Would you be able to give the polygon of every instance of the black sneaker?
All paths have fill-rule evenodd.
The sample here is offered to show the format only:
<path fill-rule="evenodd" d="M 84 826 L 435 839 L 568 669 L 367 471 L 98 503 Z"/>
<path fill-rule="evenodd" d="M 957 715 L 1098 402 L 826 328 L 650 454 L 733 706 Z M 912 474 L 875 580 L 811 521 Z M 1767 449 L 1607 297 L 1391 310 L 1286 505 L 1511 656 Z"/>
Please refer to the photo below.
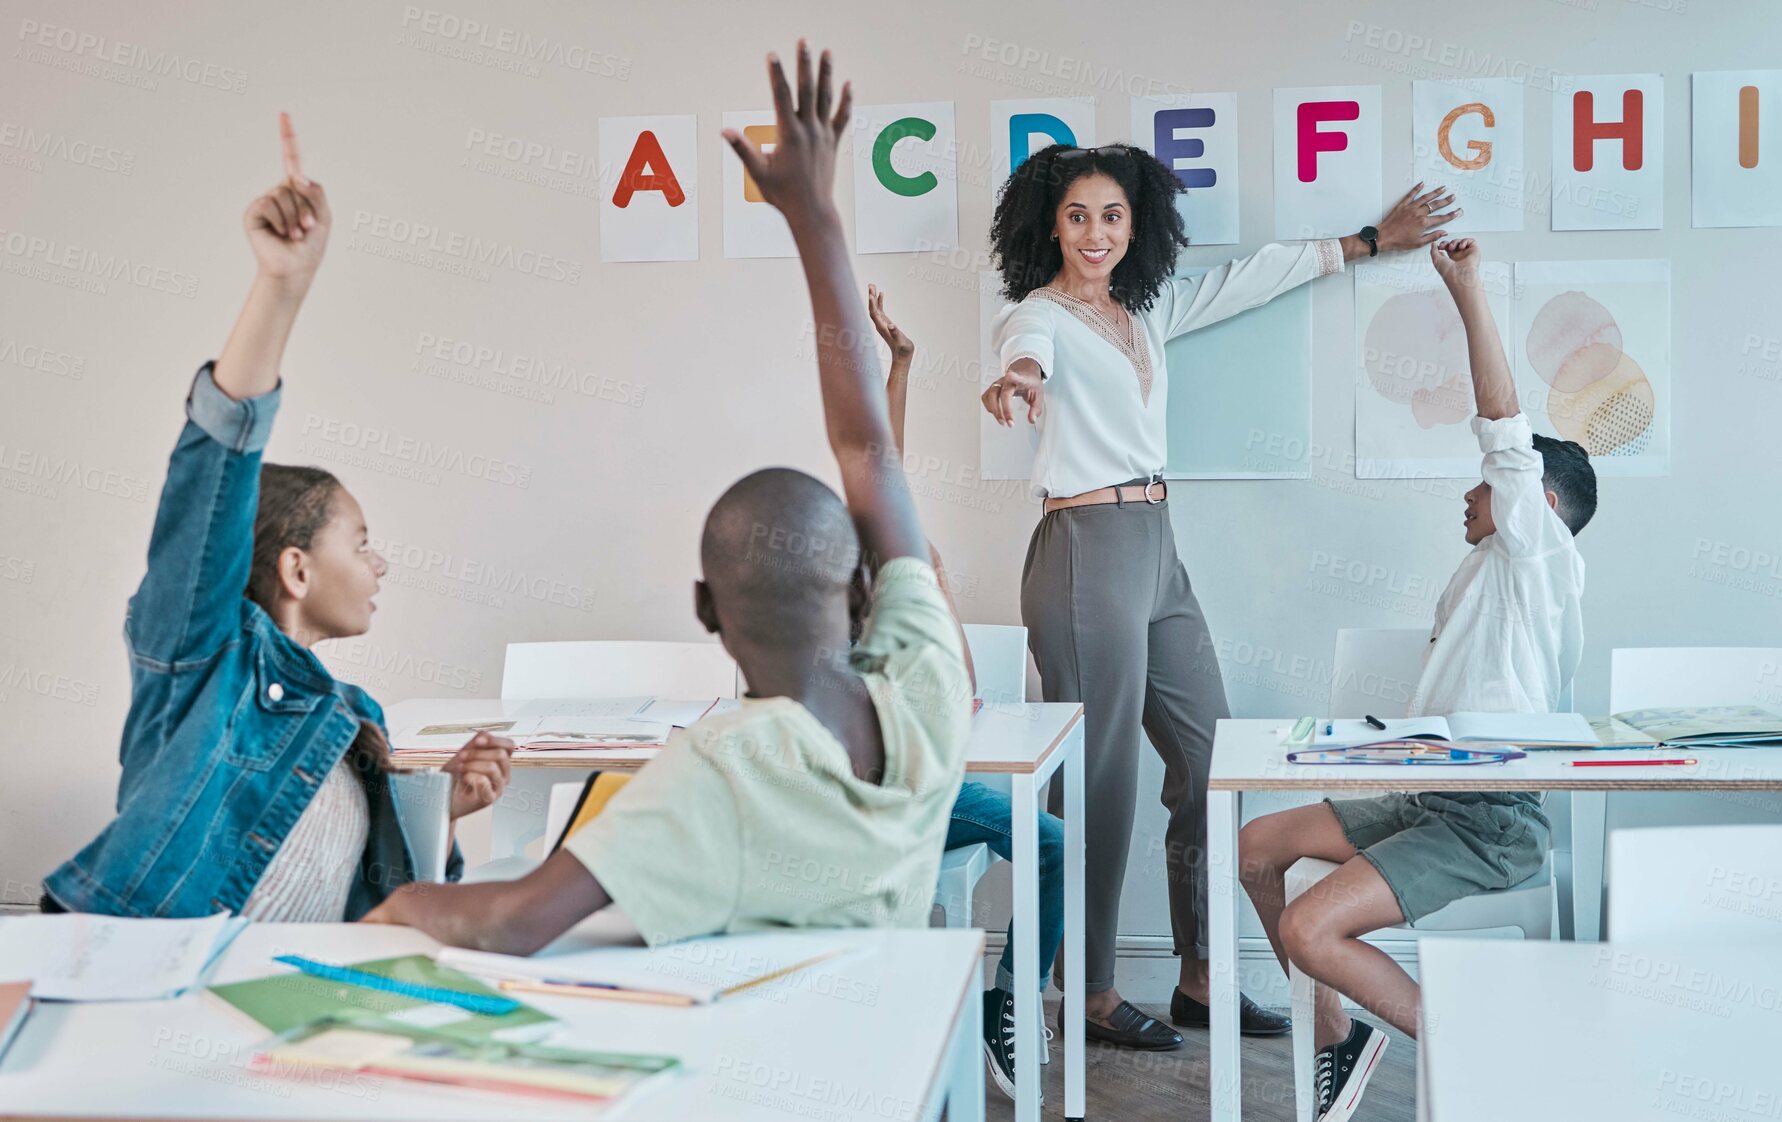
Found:
<path fill-rule="evenodd" d="M 1016 1043 L 1014 994 L 997 988 L 990 988 L 983 994 L 983 1046 L 989 1075 L 998 1088 L 1013 1101 L 1016 1095 L 1015 1072 L 1015 1055 Z M 1045 1102 L 1042 1090 L 1040 1102 Z"/>
<path fill-rule="evenodd" d="M 1318 1122 L 1347 1122 L 1354 1114 L 1369 1079 L 1377 1067 L 1389 1041 L 1386 1034 L 1356 1019 L 1347 1038 L 1340 1043 L 1320 1050 L 1315 1059 L 1315 1078 Z"/>

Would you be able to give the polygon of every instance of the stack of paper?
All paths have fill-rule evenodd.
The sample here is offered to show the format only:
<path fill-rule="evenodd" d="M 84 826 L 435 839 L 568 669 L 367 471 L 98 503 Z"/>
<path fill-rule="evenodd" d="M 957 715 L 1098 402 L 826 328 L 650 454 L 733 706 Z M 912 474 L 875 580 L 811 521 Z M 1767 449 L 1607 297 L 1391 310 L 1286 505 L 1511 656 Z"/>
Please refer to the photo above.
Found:
<path fill-rule="evenodd" d="M 582 987 L 590 991 L 579 996 L 610 997 L 619 994 L 651 995 L 675 1004 L 707 1004 L 790 975 L 838 956 L 841 952 L 832 941 L 821 936 L 776 933 L 695 939 L 657 948 L 600 946 L 584 949 L 560 942 L 534 956 L 511 956 L 453 948 L 441 949 L 440 964 L 500 982 L 504 989 L 525 991 L 535 987 L 550 987 L 543 992 L 557 993 Z"/>
<path fill-rule="evenodd" d="M 198 985 L 247 922 L 223 912 L 203 919 L 142 919 L 71 913 L 0 918 L 0 972 L 9 980 L 30 980 L 34 999 L 57 1001 L 157 1000 L 175 997 Z"/>
<path fill-rule="evenodd" d="M 403 757 L 449 757 L 478 731 L 487 731 L 514 741 L 517 752 L 576 751 L 615 751 L 662 748 L 675 728 L 689 727 L 705 715 L 723 707 L 723 700 L 712 698 L 678 701 L 645 697 L 605 699 L 543 699 L 529 702 L 501 717 L 482 720 L 426 722 L 391 730 L 392 752 Z"/>
<path fill-rule="evenodd" d="M 498 996 L 489 987 L 422 954 L 353 964 L 348 970 L 365 984 L 350 984 L 297 971 L 211 988 L 210 992 L 277 1035 L 256 1047 L 253 1069 L 268 1074 L 301 1076 L 316 1069 L 356 1072 L 465 1088 L 611 1104 L 679 1066 L 674 1057 L 584 1051 L 542 1043 L 558 1025 L 553 1017 L 521 1002 L 502 1012 L 479 1013 L 448 1002 L 454 994 L 482 997 Z"/>

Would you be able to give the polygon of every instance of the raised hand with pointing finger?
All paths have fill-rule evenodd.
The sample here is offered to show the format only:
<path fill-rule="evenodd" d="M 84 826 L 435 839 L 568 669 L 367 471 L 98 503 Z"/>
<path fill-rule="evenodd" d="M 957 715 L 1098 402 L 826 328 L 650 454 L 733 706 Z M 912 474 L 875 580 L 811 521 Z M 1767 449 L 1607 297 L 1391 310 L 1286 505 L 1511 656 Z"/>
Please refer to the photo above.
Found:
<path fill-rule="evenodd" d="M 271 279 L 306 284 L 313 277 L 324 253 L 331 224 L 331 212 L 322 186 L 304 175 L 296 136 L 289 114 L 281 113 L 279 117 L 285 179 L 249 204 L 243 222 L 261 274 Z"/>

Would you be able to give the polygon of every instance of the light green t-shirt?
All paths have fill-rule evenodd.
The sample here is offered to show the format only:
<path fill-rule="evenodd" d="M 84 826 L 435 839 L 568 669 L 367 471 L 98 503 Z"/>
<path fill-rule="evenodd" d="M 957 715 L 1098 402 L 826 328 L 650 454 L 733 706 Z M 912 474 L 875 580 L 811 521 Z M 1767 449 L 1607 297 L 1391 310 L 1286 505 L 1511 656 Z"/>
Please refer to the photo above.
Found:
<path fill-rule="evenodd" d="M 951 808 L 962 780 L 972 694 L 958 631 L 932 568 L 921 559 L 894 558 L 876 574 L 870 620 L 851 657 L 874 699 L 884 743 L 885 773 L 880 785 L 856 778 L 843 744 L 802 705 L 788 698 L 744 699 L 739 709 L 703 720 L 675 736 L 565 847 L 585 864 L 652 945 L 701 935 L 793 927 L 920 927 L 927 923 Z"/>

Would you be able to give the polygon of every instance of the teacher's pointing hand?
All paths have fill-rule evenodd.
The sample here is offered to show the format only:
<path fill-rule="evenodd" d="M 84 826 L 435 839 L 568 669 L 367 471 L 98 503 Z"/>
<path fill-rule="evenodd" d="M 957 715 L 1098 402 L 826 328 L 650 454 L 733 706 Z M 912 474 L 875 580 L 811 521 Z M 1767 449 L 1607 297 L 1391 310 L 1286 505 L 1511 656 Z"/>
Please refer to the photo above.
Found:
<path fill-rule="evenodd" d="M 1018 397 L 1028 403 L 1028 421 L 1035 424 L 1043 413 L 1043 382 L 1038 364 L 1032 358 L 1019 358 L 999 378 L 990 384 L 980 397 L 984 407 L 1001 425 L 1008 427 L 1014 424 L 1013 401 Z"/>

